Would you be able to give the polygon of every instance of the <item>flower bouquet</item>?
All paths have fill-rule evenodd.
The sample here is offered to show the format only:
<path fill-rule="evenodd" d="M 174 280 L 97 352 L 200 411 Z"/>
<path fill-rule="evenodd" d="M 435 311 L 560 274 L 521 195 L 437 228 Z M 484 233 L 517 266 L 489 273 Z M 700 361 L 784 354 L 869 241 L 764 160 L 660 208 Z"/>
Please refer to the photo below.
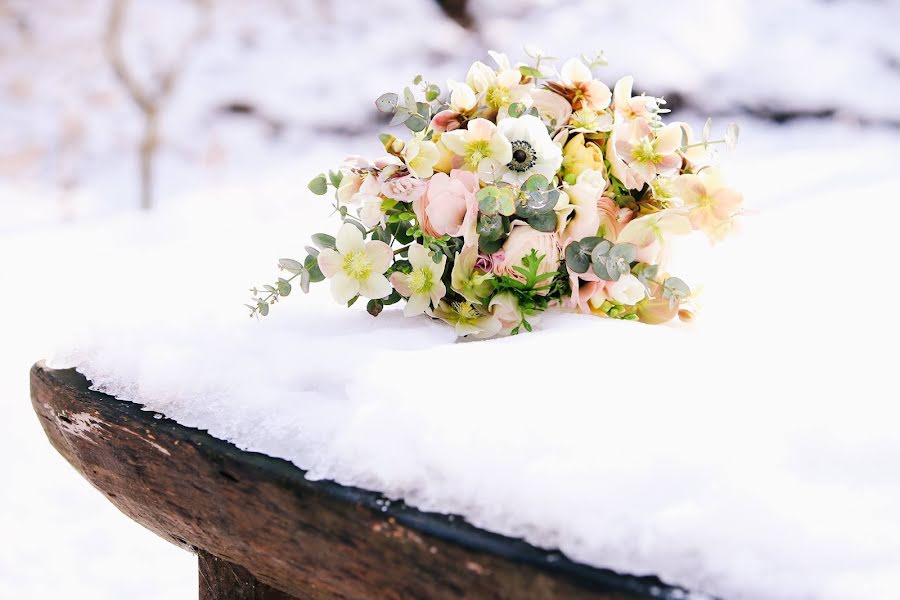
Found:
<path fill-rule="evenodd" d="M 724 185 L 711 160 L 714 144 L 734 145 L 739 130 L 731 123 L 722 140 L 710 140 L 710 120 L 697 141 L 686 122 L 663 123 L 665 100 L 632 93 L 632 77 L 621 78 L 612 90 L 593 75 L 605 62 L 602 56 L 571 58 L 557 71 L 552 59 L 533 47 L 525 50 L 532 61 L 513 65 L 505 55 L 491 52 L 496 68 L 476 61 L 463 82 L 449 80 L 447 93 L 419 76 L 401 94 L 387 93 L 375 100 L 377 109 L 391 115 L 391 125 L 404 125 L 410 132 L 406 139 L 384 134 L 380 138 L 387 154 L 373 162 L 351 156 L 340 168 L 313 178 L 308 187 L 317 196 L 335 190 L 334 212 L 343 222 L 335 235 L 315 233 L 304 260 L 282 259 L 278 266 L 289 274 L 253 292 L 251 315 L 267 315 L 271 305 L 290 293 L 297 277 L 303 293 L 314 283 L 328 279 L 334 300 L 351 306 L 361 297 L 368 299 L 367 311 L 375 317 L 387 306 L 403 301 L 405 316 L 428 315 L 454 327 L 458 335 L 484 338 L 532 330 L 541 313 L 550 308 L 650 323 L 692 318 L 689 285 L 666 270 L 670 238 L 700 230 L 715 242 L 728 233 L 741 209 L 742 195 Z"/>

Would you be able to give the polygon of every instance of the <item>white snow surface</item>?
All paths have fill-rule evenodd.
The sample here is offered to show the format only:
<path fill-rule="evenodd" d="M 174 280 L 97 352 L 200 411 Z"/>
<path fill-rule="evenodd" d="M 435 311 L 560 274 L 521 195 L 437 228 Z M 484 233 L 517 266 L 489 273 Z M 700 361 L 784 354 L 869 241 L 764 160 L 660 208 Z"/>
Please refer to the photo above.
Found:
<path fill-rule="evenodd" d="M 392 310 L 373 320 L 362 309 L 335 307 L 322 284 L 308 296 L 292 295 L 258 323 L 241 311 L 244 284 L 263 282 L 274 257 L 296 256 L 310 232 L 333 229 L 325 202 L 294 198 L 312 165 L 264 173 L 244 186 L 185 200 L 148 218 L 117 217 L 95 224 L 28 234 L 25 263 L 10 265 L 12 280 L 34 281 L 35 264 L 45 264 L 57 288 L 68 288 L 67 303 L 44 303 L 57 340 L 72 322 L 85 326 L 62 344 L 51 365 L 75 366 L 103 390 L 248 449 L 290 460 L 316 477 L 376 490 L 425 510 L 459 514 L 480 527 L 560 550 L 577 561 L 630 573 L 660 575 L 665 581 L 731 599 L 889 599 L 900 587 L 900 449 L 892 343 L 900 328 L 891 300 L 900 290 L 892 274 L 899 206 L 893 201 L 900 175 L 869 167 L 900 148 L 891 132 L 863 132 L 838 126 L 781 128 L 745 123 L 745 142 L 725 167 L 752 207 L 740 237 L 711 249 L 704 240 L 688 239 L 677 249 L 687 281 L 705 284 L 699 321 L 688 326 L 654 327 L 576 315 L 549 315 L 535 333 L 491 341 L 457 343 L 449 329 L 424 317 L 407 320 Z"/>

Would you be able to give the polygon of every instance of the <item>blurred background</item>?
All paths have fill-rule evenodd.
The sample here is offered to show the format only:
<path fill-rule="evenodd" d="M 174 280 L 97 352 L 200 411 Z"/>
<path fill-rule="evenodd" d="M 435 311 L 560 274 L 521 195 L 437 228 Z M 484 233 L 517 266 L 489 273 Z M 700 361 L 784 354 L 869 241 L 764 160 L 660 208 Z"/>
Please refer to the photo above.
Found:
<path fill-rule="evenodd" d="M 298 254 L 314 222 L 327 216 L 328 206 L 313 206 L 305 184 L 314 173 L 336 166 L 345 154 L 379 155 L 377 134 L 388 126 L 372 102 L 382 92 L 398 90 L 419 73 L 445 88 L 446 78 L 463 79 L 468 65 L 492 48 L 523 60 L 522 44 L 531 43 L 560 58 L 604 49 L 611 66 L 598 75 L 611 85 L 621 74 L 634 74 L 637 91 L 666 97 L 675 117 L 700 126 L 709 114 L 719 130 L 730 120 L 743 128 L 732 177 L 754 211 L 772 211 L 791 203 L 814 201 L 819 186 L 845 185 L 892 170 L 900 127 L 900 3 L 895 0 L 701 0 L 624 2 L 609 0 L 255 0 L 0 0 L 0 310 L 5 314 L 0 363 L 0 598 L 186 598 L 196 593 L 196 559 L 131 523 L 75 474 L 48 445 L 28 404 L 27 369 L 70 333 L 84 314 L 120 308 L 140 293 L 134 282 L 171 268 L 170 288 L 157 290 L 168 308 L 201 302 L 210 289 L 233 297 L 237 311 L 249 285 L 269 278 L 275 258 Z M 803 170 L 803 177 L 770 183 L 768 174 Z"/>

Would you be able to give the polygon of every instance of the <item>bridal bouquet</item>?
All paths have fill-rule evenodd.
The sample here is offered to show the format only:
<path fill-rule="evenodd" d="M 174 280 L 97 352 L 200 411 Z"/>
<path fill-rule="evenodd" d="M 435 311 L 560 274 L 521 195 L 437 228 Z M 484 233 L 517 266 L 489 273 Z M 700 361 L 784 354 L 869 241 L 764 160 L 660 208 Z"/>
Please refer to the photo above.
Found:
<path fill-rule="evenodd" d="M 725 185 L 710 159 L 714 144 L 734 145 L 738 127 L 729 124 L 722 140 L 710 140 L 710 121 L 697 141 L 687 123 L 663 123 L 664 99 L 632 94 L 632 77 L 621 78 L 612 90 L 593 75 L 605 62 L 602 56 L 570 58 L 557 71 L 551 58 L 529 47 L 530 63 L 512 64 L 506 55 L 490 52 L 495 67 L 476 61 L 462 81 L 448 81 L 446 92 L 419 76 L 401 94 L 387 93 L 376 99 L 376 107 L 409 130 L 408 136 L 381 135 L 386 154 L 372 163 L 360 157 L 349 157 L 341 167 L 312 179 L 308 188 L 319 196 L 334 188 L 334 212 L 343 222 L 334 235 L 315 234 L 304 261 L 283 258 L 278 265 L 289 274 L 253 292 L 251 315 L 268 315 L 270 305 L 289 294 L 297 278 L 304 293 L 313 282 L 328 280 L 334 300 L 351 305 L 361 297 L 368 299 L 367 311 L 376 317 L 385 306 L 405 301 L 404 314 L 409 317 L 424 314 L 453 326 L 459 336 L 487 337 L 529 331 L 548 307 L 653 324 L 692 316 L 689 285 L 666 270 L 671 237 L 702 230 L 713 242 L 728 234 L 741 208 L 742 195 Z"/>

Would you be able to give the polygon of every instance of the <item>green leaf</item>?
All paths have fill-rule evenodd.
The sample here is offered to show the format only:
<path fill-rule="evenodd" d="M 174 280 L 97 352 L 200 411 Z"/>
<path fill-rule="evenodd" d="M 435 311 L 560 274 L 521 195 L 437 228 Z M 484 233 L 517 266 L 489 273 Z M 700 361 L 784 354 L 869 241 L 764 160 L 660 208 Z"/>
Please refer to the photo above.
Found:
<path fill-rule="evenodd" d="M 409 119 L 412 113 L 408 110 L 401 106 L 397 106 L 395 110 L 392 118 L 389 124 L 391 126 L 395 126 L 405 122 L 408 118 Z"/>
<path fill-rule="evenodd" d="M 329 171 L 329 179 L 332 185 L 336 188 L 338 188 L 342 180 L 344 175 L 342 171 L 338 170 L 339 171 Z"/>
<path fill-rule="evenodd" d="M 664 297 L 668 297 L 673 296 L 680 299 L 687 298 L 690 294 L 690 288 L 684 281 L 676 277 L 668 277 L 664 283 L 664 291 L 663 293 Z"/>
<path fill-rule="evenodd" d="M 263 316 L 267 316 L 269 312 L 269 306 L 267 303 L 263 302 L 259 302 L 257 305 L 257 310 L 259 314 Z"/>
<path fill-rule="evenodd" d="M 330 235 L 322 233 L 315 233 L 311 238 L 316 247 L 323 250 L 327 248 L 328 249 L 336 249 L 336 241 L 334 237 Z"/>
<path fill-rule="evenodd" d="M 526 191 L 532 191 L 545 190 L 549 185 L 549 181 L 544 175 L 538 174 L 534 174 L 529 177 L 522 186 L 522 189 Z"/>
<path fill-rule="evenodd" d="M 543 232 L 552 232 L 556 230 L 557 224 L 557 216 L 555 212 L 551 210 L 551 211 L 539 213 L 528 219 L 529 225 L 536 230 Z"/>
<path fill-rule="evenodd" d="M 585 273 L 592 264 L 588 255 L 584 253 L 581 244 L 577 241 L 573 241 L 566 246 L 565 255 L 566 263 L 569 269 L 578 274 Z"/>
<path fill-rule="evenodd" d="M 305 246 L 304 248 L 307 253 L 313 257 L 317 257 L 319 253 L 318 249 L 311 246 Z"/>
<path fill-rule="evenodd" d="M 610 271 L 608 265 L 608 257 L 602 256 L 596 261 L 592 262 L 592 267 L 594 274 L 598 276 L 601 279 L 608 281 L 618 281 L 620 274 L 618 270 Z"/>
<path fill-rule="evenodd" d="M 511 188 L 506 187 L 500 188 L 493 186 L 489 186 L 482 189 L 476 194 L 476 198 L 479 202 L 479 209 L 484 214 L 490 215 L 501 214 L 505 216 L 510 216 L 515 213 L 516 208 L 515 201 L 515 195 Z"/>
<path fill-rule="evenodd" d="M 359 298 L 360 296 L 358 295 L 356 296 L 355 296 L 348 301 L 347 306 L 348 308 L 352 306 Z"/>
<path fill-rule="evenodd" d="M 382 304 L 386 306 L 395 304 L 401 300 L 402 296 L 396 290 L 392 290 L 391 294 L 387 297 L 381 300 Z"/>
<path fill-rule="evenodd" d="M 413 93 L 409 87 L 405 87 L 403 91 L 405 107 L 411 112 L 416 110 L 416 102 L 415 97 Z"/>
<path fill-rule="evenodd" d="M 343 218 L 343 223 L 349 223 L 355 226 L 363 235 L 365 237 L 367 233 L 367 230 L 363 224 L 357 220 L 351 217 Z"/>
<path fill-rule="evenodd" d="M 518 102 L 514 102 L 509 105 L 508 109 L 508 113 L 510 117 L 515 118 L 520 117 L 525 111 L 527 107 L 523 104 Z"/>
<path fill-rule="evenodd" d="M 277 282 L 277 291 L 280 296 L 287 296 L 291 293 L 292 287 L 290 283 L 284 279 L 279 278 Z"/>
<path fill-rule="evenodd" d="M 542 73 L 537 69 L 526 65 L 519 66 L 520 73 L 525 76 L 530 77 L 537 79 L 542 77 Z"/>
<path fill-rule="evenodd" d="M 388 113 L 392 113 L 398 105 L 398 94 L 394 93 L 384 93 L 375 101 L 376 108 L 381 112 Z"/>
<path fill-rule="evenodd" d="M 631 263 L 636 259 L 637 249 L 635 245 L 630 243 L 624 243 L 622 244 L 617 244 L 609 250 L 609 257 L 613 259 L 620 259 L 627 263 Z"/>
<path fill-rule="evenodd" d="M 502 219 L 500 215 L 490 215 L 484 214 L 479 217 L 476 229 L 478 234 L 486 241 L 494 241 L 500 238 L 504 234 L 504 229 Z"/>
<path fill-rule="evenodd" d="M 441 91 L 439 86 L 430 83 L 426 89 L 425 96 L 427 101 L 431 102 L 435 100 L 439 97 Z"/>
<path fill-rule="evenodd" d="M 327 191 L 327 182 L 326 178 L 324 174 L 320 174 L 312 180 L 310 182 L 308 185 L 308 189 L 312 192 L 317 195 L 324 195 Z"/>
<path fill-rule="evenodd" d="M 311 276 L 309 270 L 304 270 L 301 275 L 301 280 L 300 282 L 301 290 L 304 294 L 309 293 L 309 289 L 311 280 Z"/>
<path fill-rule="evenodd" d="M 279 267 L 290 272 L 295 274 L 303 271 L 304 269 L 303 265 L 300 262 L 293 259 L 283 258 L 278 261 Z"/>
<path fill-rule="evenodd" d="M 418 114 L 413 114 L 408 117 L 404 122 L 407 128 L 416 133 L 423 131 L 427 127 L 428 123 L 425 118 Z"/>
<path fill-rule="evenodd" d="M 320 269 L 316 257 L 309 255 L 304 262 L 304 267 L 309 274 L 310 282 L 315 283 L 323 281 L 325 278 Z"/>

